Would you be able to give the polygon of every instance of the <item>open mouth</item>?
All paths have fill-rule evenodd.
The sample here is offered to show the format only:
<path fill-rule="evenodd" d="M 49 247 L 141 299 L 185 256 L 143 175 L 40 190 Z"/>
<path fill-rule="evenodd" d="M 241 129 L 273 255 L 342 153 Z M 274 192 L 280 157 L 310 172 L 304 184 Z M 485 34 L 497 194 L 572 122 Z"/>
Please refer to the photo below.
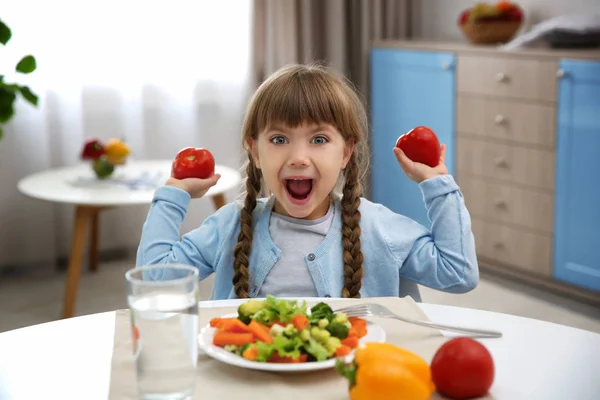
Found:
<path fill-rule="evenodd" d="M 288 193 L 290 197 L 298 202 L 302 202 L 307 200 L 310 196 L 312 192 L 313 188 L 313 179 L 297 179 L 285 179 L 285 186 Z"/>

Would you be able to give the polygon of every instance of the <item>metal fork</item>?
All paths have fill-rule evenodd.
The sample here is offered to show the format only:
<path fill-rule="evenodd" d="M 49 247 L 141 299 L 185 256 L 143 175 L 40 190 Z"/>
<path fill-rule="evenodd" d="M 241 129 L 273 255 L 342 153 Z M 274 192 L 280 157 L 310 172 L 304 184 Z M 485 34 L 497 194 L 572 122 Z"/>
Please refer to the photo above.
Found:
<path fill-rule="evenodd" d="M 443 330 L 456 332 L 466 334 L 474 335 L 478 337 L 489 338 L 498 338 L 502 337 L 502 333 L 498 331 L 477 329 L 446 325 L 433 323 L 428 321 L 416 320 L 405 318 L 398 315 L 386 307 L 375 303 L 364 303 L 366 304 L 354 305 L 334 310 L 335 313 L 341 312 L 346 314 L 350 317 L 379 317 L 396 319 L 408 323 Z"/>

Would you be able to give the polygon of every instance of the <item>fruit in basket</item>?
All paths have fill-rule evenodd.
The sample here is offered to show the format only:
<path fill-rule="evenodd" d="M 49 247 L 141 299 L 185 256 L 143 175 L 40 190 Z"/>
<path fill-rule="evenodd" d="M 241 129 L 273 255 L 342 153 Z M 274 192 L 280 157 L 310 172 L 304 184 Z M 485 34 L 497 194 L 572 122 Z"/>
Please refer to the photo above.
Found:
<path fill-rule="evenodd" d="M 472 8 L 462 11 L 458 19 L 458 25 L 461 26 L 468 23 L 475 23 L 493 21 L 514 21 L 521 22 L 523 19 L 523 13 L 521 8 L 515 3 L 503 0 L 493 4 L 482 2 L 477 2 Z"/>
<path fill-rule="evenodd" d="M 489 391 L 494 379 L 494 364 L 491 355 L 484 345 L 473 339 L 466 337 L 460 337 L 449 340 L 438 349 L 431 362 L 431 371 L 433 383 L 440 394 L 452 399 L 466 399 L 484 396 Z"/>
<path fill-rule="evenodd" d="M 418 162 L 435 168 L 440 162 L 441 151 L 440 144 L 436 135 L 431 129 L 425 126 L 418 126 L 409 131 L 409 132 L 402 135 L 397 139 L 396 146 L 404 152 L 408 158 L 415 162 Z"/>
<path fill-rule="evenodd" d="M 187 147 L 179 151 L 172 164 L 172 176 L 176 179 L 194 178 L 205 179 L 209 178 L 214 174 L 215 160 L 212 154 L 207 149 Z"/>
<path fill-rule="evenodd" d="M 474 5 L 471 10 L 469 14 L 469 22 L 473 22 L 477 20 L 491 20 L 499 18 L 502 14 L 502 10 L 491 4 L 480 2 Z"/>
<path fill-rule="evenodd" d="M 355 351 L 354 361 L 347 365 L 340 360 L 336 364 L 337 371 L 349 380 L 349 396 L 351 400 L 380 400 L 397 399 L 426 400 L 430 399 L 431 395 L 435 390 L 431 377 L 431 371 L 427 362 L 418 355 L 407 350 L 388 343 L 367 343 Z"/>

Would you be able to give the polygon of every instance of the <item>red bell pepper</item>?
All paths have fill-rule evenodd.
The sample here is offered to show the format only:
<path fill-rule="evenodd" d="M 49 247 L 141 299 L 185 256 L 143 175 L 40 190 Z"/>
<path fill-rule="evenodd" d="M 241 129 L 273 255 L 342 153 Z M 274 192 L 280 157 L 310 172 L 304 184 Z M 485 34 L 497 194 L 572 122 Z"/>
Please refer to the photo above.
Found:
<path fill-rule="evenodd" d="M 85 142 L 82 152 L 81 157 L 84 160 L 97 160 L 105 154 L 105 148 L 103 144 L 97 139 L 90 139 Z"/>

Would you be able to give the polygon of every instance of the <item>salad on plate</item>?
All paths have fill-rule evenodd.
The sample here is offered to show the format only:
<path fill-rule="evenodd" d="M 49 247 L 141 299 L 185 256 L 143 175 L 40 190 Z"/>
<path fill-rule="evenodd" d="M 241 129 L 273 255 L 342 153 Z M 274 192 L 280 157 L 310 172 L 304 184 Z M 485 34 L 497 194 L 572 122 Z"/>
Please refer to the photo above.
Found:
<path fill-rule="evenodd" d="M 367 321 L 361 318 L 351 317 L 341 312 L 335 313 L 328 304 L 321 302 L 309 309 L 305 301 L 279 299 L 273 296 L 267 296 L 265 300 L 250 299 L 238 307 L 237 316 L 214 318 L 210 321 L 210 326 L 215 329 L 212 343 L 249 361 L 273 363 L 291 363 L 318 362 L 349 355 L 359 344 L 359 340 L 367 334 Z"/>

